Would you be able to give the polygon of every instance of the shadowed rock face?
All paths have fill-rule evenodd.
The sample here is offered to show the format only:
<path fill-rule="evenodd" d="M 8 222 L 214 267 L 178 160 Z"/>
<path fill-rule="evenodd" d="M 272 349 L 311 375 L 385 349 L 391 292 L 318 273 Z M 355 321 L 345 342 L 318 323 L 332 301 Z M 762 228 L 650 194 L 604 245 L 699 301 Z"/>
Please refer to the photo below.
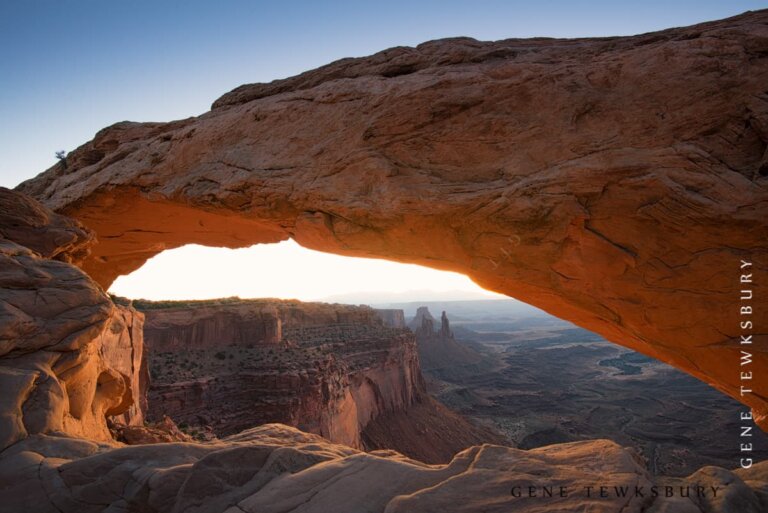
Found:
<path fill-rule="evenodd" d="M 372 308 L 361 306 L 306 303 L 293 300 L 239 300 L 219 304 L 203 301 L 167 308 L 161 303 L 141 303 L 146 319 L 145 340 L 153 373 L 153 385 L 149 395 L 149 416 L 159 418 L 166 413 L 179 423 L 210 425 L 218 436 L 230 435 L 257 425 L 277 422 L 298 427 L 304 431 L 318 434 L 333 442 L 360 448 L 364 447 L 361 433 L 369 422 L 387 412 L 406 410 L 426 396 L 413 334 L 409 330 L 388 328 Z M 265 340 L 261 327 L 265 320 L 270 326 L 276 320 L 281 327 L 281 338 Z M 242 331 L 233 336 L 229 326 L 249 326 L 252 333 Z M 442 460 L 447 460 L 466 445 L 454 447 Z M 470 445 L 485 441 L 477 436 Z M 213 322 L 222 318 L 228 319 L 227 323 Z"/>
<path fill-rule="evenodd" d="M 485 287 L 525 301 L 626 346 L 675 365 L 751 406 L 766 426 L 768 362 L 764 348 L 753 347 L 754 393 L 743 397 L 738 392 L 740 259 L 752 261 L 755 297 L 764 297 L 768 256 L 765 209 L 768 198 L 768 11 L 758 11 L 726 20 L 632 37 L 572 40 L 533 39 L 484 42 L 461 38 L 429 42 L 414 48 L 394 48 L 366 58 L 343 60 L 283 81 L 244 86 L 223 97 L 203 116 L 169 123 L 117 123 L 69 155 L 67 167 L 57 166 L 18 187 L 55 210 L 73 216 L 98 234 L 99 242 L 82 268 L 105 287 L 161 251 L 189 243 L 235 248 L 293 238 L 306 247 L 347 255 L 375 256 L 465 273 Z"/>
<path fill-rule="evenodd" d="M 198 306 L 192 303 L 186 308 L 149 309 L 145 311 L 145 341 L 152 352 L 188 351 L 192 349 L 215 349 L 233 345 L 252 346 L 278 346 L 282 339 L 282 323 L 273 305 L 253 302 L 241 304 Z"/>

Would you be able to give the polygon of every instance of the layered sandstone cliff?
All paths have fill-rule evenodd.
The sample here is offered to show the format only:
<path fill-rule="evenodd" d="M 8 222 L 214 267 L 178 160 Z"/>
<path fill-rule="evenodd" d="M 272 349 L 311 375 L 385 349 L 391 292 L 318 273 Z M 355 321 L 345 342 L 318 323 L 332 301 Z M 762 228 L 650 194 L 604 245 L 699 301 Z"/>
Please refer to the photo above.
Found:
<path fill-rule="evenodd" d="M 278 422 L 318 434 L 330 441 L 364 449 L 391 448 L 427 462 L 447 462 L 457 451 L 475 444 L 500 440 L 497 435 L 472 425 L 429 397 L 425 390 L 413 333 L 404 327 L 396 328 L 385 325 L 381 312 L 367 307 L 280 300 L 217 300 L 184 302 L 135 303 L 146 314 L 145 339 L 153 381 L 149 394 L 149 420 L 158 420 L 167 414 L 181 424 L 208 426 L 221 437 L 263 424 Z M 389 323 L 402 324 L 403 311 L 387 311 L 384 315 Z M 279 337 L 264 337 L 264 326 L 280 326 Z M 435 424 L 428 432 L 419 424 Z M 442 426 L 451 425 L 450 437 Z M 248 328 L 233 334 L 232 329 Z"/>
<path fill-rule="evenodd" d="M 374 309 L 378 316 L 381 318 L 385 325 L 396 328 L 406 328 L 405 318 L 403 310 L 399 309 L 382 309 L 378 308 Z"/>
<path fill-rule="evenodd" d="M 185 302 L 189 307 L 173 307 L 173 302 L 157 303 L 139 302 L 135 305 L 146 313 L 145 340 L 153 352 L 167 352 L 197 349 L 211 349 L 235 345 L 240 346 L 279 345 L 282 340 L 282 320 L 273 306 L 265 302 L 244 302 L 226 301 L 227 308 L 218 308 L 214 302 L 198 301 Z"/>

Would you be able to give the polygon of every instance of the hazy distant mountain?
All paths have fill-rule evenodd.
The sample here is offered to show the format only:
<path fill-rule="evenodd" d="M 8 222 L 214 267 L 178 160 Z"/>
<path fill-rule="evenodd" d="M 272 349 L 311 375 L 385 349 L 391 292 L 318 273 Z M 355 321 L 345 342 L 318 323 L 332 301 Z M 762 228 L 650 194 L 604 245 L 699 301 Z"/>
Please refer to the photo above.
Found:
<path fill-rule="evenodd" d="M 373 291 L 365 291 L 337 294 L 320 298 L 316 301 L 352 304 L 376 304 L 414 302 L 495 300 L 509 299 L 508 297 L 490 292 L 485 293 L 459 290 L 446 291 L 424 290 L 410 290 L 401 292 Z"/>

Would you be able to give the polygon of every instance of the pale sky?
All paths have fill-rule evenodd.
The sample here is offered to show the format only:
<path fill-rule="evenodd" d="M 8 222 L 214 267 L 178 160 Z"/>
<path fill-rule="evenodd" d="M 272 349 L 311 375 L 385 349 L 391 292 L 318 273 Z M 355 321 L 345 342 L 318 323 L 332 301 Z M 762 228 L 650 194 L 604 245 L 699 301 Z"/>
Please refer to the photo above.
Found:
<path fill-rule="evenodd" d="M 385 260 L 349 257 L 320 252 L 304 248 L 291 240 L 273 244 L 263 244 L 236 250 L 190 245 L 164 252 L 151 259 L 140 269 L 129 275 L 118 278 L 110 289 L 111 293 L 121 296 L 156 300 L 169 299 L 204 299 L 234 296 L 245 298 L 272 297 L 287 299 L 321 300 L 333 295 L 335 301 L 348 302 L 338 296 L 350 295 L 350 299 L 360 297 L 360 291 L 373 298 L 380 297 L 384 303 L 388 295 L 401 294 L 399 300 L 426 300 L 489 299 L 506 297 L 486 291 L 462 274 L 436 270 L 416 265 L 397 263 Z"/>

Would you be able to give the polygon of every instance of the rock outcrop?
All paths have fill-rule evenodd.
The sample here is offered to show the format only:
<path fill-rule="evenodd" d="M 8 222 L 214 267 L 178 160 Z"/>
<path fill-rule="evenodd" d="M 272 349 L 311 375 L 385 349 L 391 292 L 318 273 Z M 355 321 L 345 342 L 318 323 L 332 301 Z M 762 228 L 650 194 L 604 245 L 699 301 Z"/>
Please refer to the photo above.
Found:
<path fill-rule="evenodd" d="M 66 262 L 86 253 L 91 235 L 75 222 L 54 214 L 29 198 L 0 188 L 3 208 L 0 212 L 0 388 L 3 392 L 0 402 L 0 450 L 34 434 L 59 433 L 101 441 L 113 440 L 105 423 L 108 416 L 127 424 L 143 423 L 141 404 L 146 382 L 142 374 L 142 315 L 131 308 L 114 304 L 101 288 L 78 268 Z"/>
<path fill-rule="evenodd" d="M 493 364 L 485 356 L 455 340 L 446 312 L 442 312 L 439 328 L 436 324 L 436 320 L 426 306 L 418 307 L 416 314 L 409 324 L 416 336 L 419 358 L 423 371 L 439 379 L 455 379 L 463 375 L 483 375 Z"/>
<path fill-rule="evenodd" d="M 361 449 L 391 448 L 428 463 L 447 462 L 461 449 L 481 443 L 501 441 L 497 434 L 471 424 L 427 396 L 419 364 L 414 335 L 409 329 L 385 326 L 380 312 L 365 306 L 299 302 L 294 300 L 230 300 L 136 303 L 146 316 L 145 342 L 154 380 L 149 392 L 148 419 L 159 420 L 164 414 L 185 425 L 208 426 L 219 436 L 227 436 L 258 425 L 277 422 L 323 436 L 330 441 Z M 281 326 L 281 338 L 264 342 L 265 311 L 268 326 Z M 394 321 L 403 316 L 401 309 L 398 314 L 387 314 Z M 232 326 L 247 328 L 233 333 Z"/>
<path fill-rule="evenodd" d="M 402 309 L 378 309 L 374 309 L 374 310 L 384 323 L 387 326 L 395 328 L 406 328 L 404 313 Z"/>
<path fill-rule="evenodd" d="M 433 332 L 436 320 L 429 310 L 425 305 L 417 308 L 415 316 L 408 323 L 409 328 L 416 333 L 420 330 L 428 328 L 428 332 Z"/>
<path fill-rule="evenodd" d="M 238 247 L 293 238 L 305 247 L 347 255 L 380 257 L 465 273 L 486 288 L 515 297 L 626 346 L 685 370 L 752 407 L 763 424 L 767 421 L 768 357 L 763 346 L 751 346 L 754 394 L 739 393 L 739 277 L 741 260 L 750 261 L 754 297 L 765 297 L 767 255 L 765 210 L 768 199 L 768 60 L 767 11 L 761 10 L 724 20 L 629 37 L 566 40 L 538 39 L 485 42 L 460 37 L 387 50 L 369 57 L 344 60 L 274 83 L 243 86 L 219 99 L 210 113 L 170 123 L 119 123 L 105 129 L 68 156 L 68 167 L 58 165 L 18 187 L 58 212 L 72 216 L 96 232 L 99 239 L 82 268 L 105 287 L 161 251 L 189 243 Z"/>
<path fill-rule="evenodd" d="M 177 443 L 109 449 L 93 442 L 36 435 L 0 455 L 0 512 L 33 511 L 37 513 L 99 513 L 106 511 L 217 513 L 357 513 L 364 512 L 410 513 L 415 512 L 475 513 L 481 511 L 489 513 L 563 511 L 681 513 L 724 512 L 757 513 L 765 512 L 766 463 L 744 472 L 734 473 L 710 466 L 674 484 L 673 497 L 666 497 L 665 484 L 654 482 L 633 452 L 608 441 L 575 442 L 526 451 L 490 445 L 466 449 L 446 465 L 426 465 L 389 451 L 366 454 L 281 425 L 265 425 L 213 444 Z M 586 486 L 606 486 L 605 498 L 595 487 L 587 498 Z M 679 486 L 688 487 L 691 498 L 682 498 Z M 696 486 L 704 487 L 705 497 L 696 497 Z M 536 497 L 528 497 L 528 486 L 535 486 Z M 566 487 L 567 497 L 559 497 L 559 486 Z M 512 496 L 513 489 L 525 494 L 521 497 Z M 717 497 L 713 497 L 712 486 L 719 488 Z M 547 485 L 553 496 L 543 496 Z M 651 494 L 655 484 L 658 497 Z M 622 488 L 629 492 L 620 497 Z"/>
<path fill-rule="evenodd" d="M 80 223 L 68 217 L 56 214 L 25 195 L 0 187 L 0 238 L 10 241 L 34 251 L 43 258 L 78 264 L 90 253 L 90 248 L 95 241 L 94 234 Z"/>
<path fill-rule="evenodd" d="M 161 352 L 186 351 L 194 349 L 218 349 L 229 346 L 266 346 L 279 345 L 282 340 L 282 322 L 275 307 L 265 302 L 227 302 L 226 307 L 222 308 L 214 303 L 202 301 L 198 302 L 190 301 L 187 307 L 172 307 L 173 302 L 155 303 L 148 309 L 150 303 L 136 303 L 145 313 L 145 340 L 149 349 L 156 353 Z"/>
<path fill-rule="evenodd" d="M 117 422 L 112 421 L 108 422 L 109 429 L 114 439 L 129 445 L 141 445 L 161 443 L 180 442 L 191 442 L 195 439 L 186 433 L 182 432 L 172 419 L 167 416 L 163 416 L 161 420 L 157 422 L 141 425 L 127 425 Z"/>

